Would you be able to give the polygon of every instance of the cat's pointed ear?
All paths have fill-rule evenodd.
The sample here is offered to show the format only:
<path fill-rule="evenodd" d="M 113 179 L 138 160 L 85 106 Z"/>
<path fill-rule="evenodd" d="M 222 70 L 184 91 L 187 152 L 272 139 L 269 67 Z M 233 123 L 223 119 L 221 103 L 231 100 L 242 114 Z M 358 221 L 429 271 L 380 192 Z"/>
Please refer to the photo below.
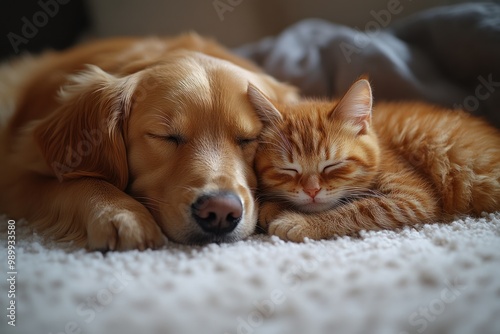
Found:
<path fill-rule="evenodd" d="M 332 114 L 345 120 L 351 121 L 351 122 L 360 127 L 359 134 L 366 134 L 371 124 L 372 105 L 373 101 L 372 96 L 372 91 L 369 83 L 366 79 L 362 79 L 355 82 L 337 105 L 332 112 Z"/>
<path fill-rule="evenodd" d="M 251 83 L 249 83 L 247 90 L 247 95 L 251 104 L 257 112 L 261 120 L 265 123 L 274 123 L 282 120 L 282 115 L 273 104 L 265 95 L 264 93 Z"/>

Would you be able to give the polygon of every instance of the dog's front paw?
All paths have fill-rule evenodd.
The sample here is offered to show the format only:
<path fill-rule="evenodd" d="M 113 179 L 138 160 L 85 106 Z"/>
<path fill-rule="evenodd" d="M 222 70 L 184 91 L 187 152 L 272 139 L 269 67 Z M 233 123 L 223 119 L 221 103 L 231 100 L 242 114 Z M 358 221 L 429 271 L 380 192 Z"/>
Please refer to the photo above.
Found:
<path fill-rule="evenodd" d="M 320 231 L 314 224 L 308 221 L 307 217 L 298 213 L 288 212 L 280 215 L 270 223 L 268 231 L 270 235 L 275 235 L 284 240 L 298 242 L 303 242 L 305 237 L 316 240 L 322 238 Z"/>
<path fill-rule="evenodd" d="M 125 250 L 136 249 L 143 250 L 147 248 L 154 249 L 160 247 L 164 244 L 164 237 L 159 227 L 146 209 L 133 211 L 126 209 L 110 207 L 101 210 L 98 214 L 96 219 L 89 223 L 88 228 L 88 248 L 91 250 Z"/>

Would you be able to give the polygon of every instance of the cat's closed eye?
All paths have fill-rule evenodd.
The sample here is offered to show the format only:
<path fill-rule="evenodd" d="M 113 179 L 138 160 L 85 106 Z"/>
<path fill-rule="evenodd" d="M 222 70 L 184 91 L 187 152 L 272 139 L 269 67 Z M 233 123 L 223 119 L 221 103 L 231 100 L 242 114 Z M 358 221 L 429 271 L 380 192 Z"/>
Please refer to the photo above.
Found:
<path fill-rule="evenodd" d="M 299 174 L 299 170 L 295 168 L 279 168 L 279 171 L 285 174 L 292 176 L 297 176 L 295 175 Z"/>
<path fill-rule="evenodd" d="M 323 168 L 322 173 L 327 174 L 344 165 L 345 163 L 345 161 L 343 160 L 341 161 L 335 162 L 328 165 Z"/>

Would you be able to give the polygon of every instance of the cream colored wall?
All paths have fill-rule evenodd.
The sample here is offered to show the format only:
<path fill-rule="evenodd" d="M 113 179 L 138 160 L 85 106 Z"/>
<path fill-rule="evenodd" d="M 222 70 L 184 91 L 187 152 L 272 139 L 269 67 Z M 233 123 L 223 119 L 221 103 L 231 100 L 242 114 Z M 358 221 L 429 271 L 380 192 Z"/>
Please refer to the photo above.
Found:
<path fill-rule="evenodd" d="M 206 35 L 212 36 L 228 46 L 236 46 L 278 33 L 291 24 L 305 18 L 315 17 L 363 29 L 368 22 L 376 22 L 373 12 L 394 13 L 390 15 L 390 22 L 423 9 L 436 6 L 464 2 L 459 0 L 385 0 L 357 1 L 297 0 L 180 0 L 171 1 L 151 0 L 89 0 L 89 6 L 94 22 L 94 34 L 100 37 L 119 35 L 171 35 L 190 30 L 194 30 Z"/>

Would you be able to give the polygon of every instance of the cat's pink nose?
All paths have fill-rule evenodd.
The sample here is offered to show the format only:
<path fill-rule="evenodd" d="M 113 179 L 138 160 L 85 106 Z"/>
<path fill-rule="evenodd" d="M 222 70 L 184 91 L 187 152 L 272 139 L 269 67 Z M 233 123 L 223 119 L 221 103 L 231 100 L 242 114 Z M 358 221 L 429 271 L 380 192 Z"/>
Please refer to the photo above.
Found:
<path fill-rule="evenodd" d="M 304 188 L 304 192 L 308 194 L 310 197 L 314 199 L 317 194 L 318 194 L 321 189 L 322 188 L 316 188 L 308 189 Z"/>

